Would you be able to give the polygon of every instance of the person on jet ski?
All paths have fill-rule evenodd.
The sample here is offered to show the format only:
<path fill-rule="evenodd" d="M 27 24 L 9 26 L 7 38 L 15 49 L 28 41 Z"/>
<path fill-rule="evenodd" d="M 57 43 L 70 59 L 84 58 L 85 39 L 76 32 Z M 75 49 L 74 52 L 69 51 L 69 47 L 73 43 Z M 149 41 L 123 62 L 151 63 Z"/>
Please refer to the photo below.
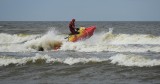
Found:
<path fill-rule="evenodd" d="M 69 26 L 69 30 L 70 28 L 71 35 L 78 34 L 79 34 L 78 29 L 79 28 L 75 28 L 75 19 L 72 19 L 72 21 L 70 21 Z"/>

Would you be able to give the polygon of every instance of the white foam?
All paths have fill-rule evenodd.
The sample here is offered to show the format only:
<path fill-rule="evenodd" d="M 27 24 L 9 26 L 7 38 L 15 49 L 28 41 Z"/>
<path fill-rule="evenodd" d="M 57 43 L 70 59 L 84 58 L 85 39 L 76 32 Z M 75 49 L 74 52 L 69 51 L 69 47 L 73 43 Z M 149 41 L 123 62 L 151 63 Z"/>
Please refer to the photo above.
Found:
<path fill-rule="evenodd" d="M 109 58 L 104 58 L 92 57 L 88 58 L 84 57 L 72 58 L 74 57 L 58 58 L 59 57 L 55 58 L 47 55 L 36 54 L 36 56 L 30 57 L 17 58 L 13 57 L 0 56 L 0 66 L 6 66 L 10 64 L 19 65 L 23 65 L 29 62 L 35 63 L 40 59 L 46 63 L 54 63 L 59 62 L 57 63 L 62 63 L 70 65 L 73 65 L 79 63 L 83 63 L 83 64 L 91 62 L 101 62 L 111 60 L 111 63 L 119 65 L 127 66 L 131 66 L 146 67 L 159 66 L 160 64 L 160 59 L 153 59 L 143 56 L 131 54 L 133 55 L 130 55 L 118 54 L 114 56 L 112 56 L 108 59 Z"/>
<path fill-rule="evenodd" d="M 36 54 L 37 55 L 33 57 L 29 57 L 17 58 L 11 57 L 1 56 L 0 59 L 0 66 L 6 66 L 10 64 L 21 65 L 26 64 L 26 63 L 31 61 L 33 63 L 37 62 L 35 61 L 39 59 L 44 59 L 46 63 L 53 63 L 57 62 L 66 64 L 71 65 L 78 63 L 85 63 L 83 64 L 90 62 L 100 62 L 105 61 L 108 59 L 96 58 L 97 57 L 89 58 L 74 58 L 70 57 L 64 58 L 53 58 L 50 56 L 46 55 Z"/>
<path fill-rule="evenodd" d="M 39 35 L 25 35 L 23 36 L 16 34 L 13 35 L 4 33 L 0 33 L 0 37 L 1 41 L 0 39 L 0 44 L 14 43 L 16 43 L 23 42 L 29 40 L 30 40 L 38 36 Z"/>
<path fill-rule="evenodd" d="M 52 50 L 53 47 L 56 42 L 57 44 L 60 40 L 60 43 L 63 39 L 64 41 L 64 36 L 60 35 L 56 35 L 59 33 L 53 29 L 51 29 L 51 30 L 47 32 L 48 33 L 42 36 L 38 35 L 33 35 L 17 34 L 12 35 L 10 34 L 0 33 L 0 51 L 3 52 L 29 52 L 27 51 L 32 52 L 37 51 L 37 48 L 42 47 L 46 50 Z"/>
<path fill-rule="evenodd" d="M 99 52 L 106 51 L 125 52 L 145 52 L 149 51 L 158 52 L 160 51 L 160 47 L 158 46 L 147 46 L 148 44 L 155 45 L 160 45 L 160 36 L 156 36 L 140 34 L 132 34 L 134 35 L 126 34 L 112 34 L 113 29 L 111 27 L 109 31 L 110 32 L 97 33 L 96 35 L 96 33 L 90 38 L 83 41 L 74 42 L 67 42 L 66 38 L 65 40 L 64 38 L 68 35 L 59 35 L 57 31 L 54 29 L 49 30 L 46 34 L 38 38 L 34 38 L 38 36 L 36 35 L 30 35 L 24 36 L 5 34 L 1 33 L 0 35 L 1 41 L 0 39 L 0 43 L 16 43 L 26 41 L 28 41 L 23 44 L 14 44 L 0 45 L 0 51 L 9 52 L 24 52 L 26 51 L 33 52 L 36 50 L 36 52 L 39 48 L 43 47 L 42 48 L 47 51 L 49 50 L 53 50 L 54 45 L 58 42 L 62 42 L 62 46 L 59 50 L 65 51 L 70 50 L 72 50 L 80 52 Z M 143 45 L 141 46 L 127 46 L 130 44 L 134 44 Z"/>
<path fill-rule="evenodd" d="M 129 66 L 135 66 L 142 67 L 147 66 L 148 67 L 152 66 L 156 66 L 160 65 L 160 59 L 152 59 L 144 56 L 134 55 L 135 54 L 129 55 L 118 54 L 109 58 L 111 61 L 111 63 L 120 65 Z"/>
<path fill-rule="evenodd" d="M 110 31 L 106 33 L 103 33 L 95 34 L 90 38 L 84 41 L 74 42 L 76 43 L 68 42 L 63 42 L 63 44 L 61 48 L 61 50 L 71 50 L 83 52 L 92 52 L 97 51 L 95 52 L 108 51 L 125 52 L 144 52 L 151 51 L 158 52 L 160 51 L 160 47 L 158 46 L 147 46 L 148 44 L 153 45 L 160 45 L 160 38 L 159 36 L 145 35 L 140 35 L 136 34 L 132 35 L 126 34 L 112 34 L 113 29 L 112 31 L 110 28 Z M 128 46 L 129 44 L 133 44 L 131 45 L 138 44 L 143 46 Z"/>
<path fill-rule="evenodd" d="M 50 59 L 50 57 L 46 55 L 43 56 L 38 54 L 34 57 L 30 57 L 18 58 L 11 57 L 1 56 L 0 59 L 0 66 L 6 66 L 10 64 L 17 64 L 18 65 L 25 64 L 29 61 L 32 61 L 33 63 L 38 59 L 48 59 L 46 58 Z"/>
<path fill-rule="evenodd" d="M 126 34 L 112 34 L 109 36 L 107 35 L 106 38 L 108 36 L 109 38 L 104 39 L 107 41 L 108 39 L 112 41 L 109 42 L 112 44 L 160 44 L 160 37 L 158 36 L 147 35 L 137 34 L 132 35 Z"/>
<path fill-rule="evenodd" d="M 83 64 L 90 62 L 98 62 L 107 61 L 109 59 L 104 59 L 95 57 L 89 58 L 74 58 L 70 57 L 66 59 L 63 61 L 63 63 L 71 65 L 78 63 L 85 63 Z"/>
<path fill-rule="evenodd" d="M 55 43 L 57 42 L 61 42 L 65 39 L 61 36 L 59 35 L 57 35 L 57 31 L 49 31 L 48 33 L 41 37 L 36 39 L 34 39 L 25 43 L 25 46 L 28 48 L 32 48 L 38 50 L 39 47 L 41 47 L 46 50 L 52 50 L 54 46 Z"/>
<path fill-rule="evenodd" d="M 32 52 L 36 51 L 36 50 L 29 48 L 31 49 L 27 49 L 23 44 L 10 44 L 12 45 L 6 44 L 8 45 L 1 45 L 0 48 L 0 52 Z"/>

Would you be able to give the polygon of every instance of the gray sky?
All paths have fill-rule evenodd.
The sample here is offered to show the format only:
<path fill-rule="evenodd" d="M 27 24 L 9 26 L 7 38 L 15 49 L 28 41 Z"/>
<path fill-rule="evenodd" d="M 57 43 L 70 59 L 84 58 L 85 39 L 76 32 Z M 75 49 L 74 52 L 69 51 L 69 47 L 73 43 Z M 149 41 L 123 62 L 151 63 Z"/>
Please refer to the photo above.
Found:
<path fill-rule="evenodd" d="M 0 0 L 0 21 L 66 21 L 70 20 L 74 18 L 79 21 L 160 21 L 160 0 Z"/>

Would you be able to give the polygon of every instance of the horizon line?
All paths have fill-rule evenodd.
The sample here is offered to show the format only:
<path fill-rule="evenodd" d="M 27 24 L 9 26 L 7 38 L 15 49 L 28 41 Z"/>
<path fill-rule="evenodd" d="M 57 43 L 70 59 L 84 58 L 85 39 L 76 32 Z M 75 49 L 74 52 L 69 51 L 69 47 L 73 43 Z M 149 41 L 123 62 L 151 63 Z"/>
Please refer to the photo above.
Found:
<path fill-rule="evenodd" d="M 131 21 L 131 22 L 159 22 L 160 20 L 155 20 L 155 21 L 152 20 L 145 20 L 143 21 L 143 20 L 86 20 L 86 22 L 92 22 L 92 21 L 103 22 L 104 21 L 104 22 L 106 21 L 107 22 L 108 21 L 108 22 L 116 22 L 117 21 L 118 22 L 118 21 L 126 22 L 126 21 Z M 38 21 L 55 21 L 56 22 L 56 21 L 58 22 L 59 21 L 59 22 L 62 22 L 62 21 L 68 21 L 68 20 L 0 20 L 2 22 L 2 21 L 37 21 L 38 22 Z M 76 21 L 82 21 L 85 22 L 85 20 L 76 20 Z M 70 20 L 69 20 L 70 21 Z"/>

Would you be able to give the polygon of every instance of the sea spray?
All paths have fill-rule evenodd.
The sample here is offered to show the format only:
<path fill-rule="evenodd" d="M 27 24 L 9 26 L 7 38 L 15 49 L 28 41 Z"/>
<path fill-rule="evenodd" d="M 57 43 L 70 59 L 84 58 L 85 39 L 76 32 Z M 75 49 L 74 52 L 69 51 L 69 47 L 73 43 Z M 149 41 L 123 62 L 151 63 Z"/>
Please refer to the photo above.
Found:
<path fill-rule="evenodd" d="M 58 32 L 54 29 L 51 30 L 46 33 L 47 34 L 41 35 L 34 34 L 32 35 L 27 35 L 23 36 L 18 34 L 13 35 L 9 34 L 0 33 L 2 39 L 0 42 L 1 42 L 0 49 L 1 52 L 30 52 L 41 51 L 45 50 L 46 51 L 57 50 L 64 51 L 71 50 L 81 52 L 100 52 L 105 51 L 124 52 L 160 52 L 160 37 L 146 34 L 131 34 L 133 35 L 127 34 L 113 34 L 112 31 L 113 31 L 111 28 L 109 32 L 98 33 L 94 33 L 94 35 L 90 38 L 83 41 L 73 42 L 68 42 L 67 39 L 63 39 L 68 35 L 63 35 Z"/>
<path fill-rule="evenodd" d="M 61 37 L 57 35 L 57 31 L 48 31 L 48 33 L 41 37 L 36 39 L 34 39 L 25 43 L 25 44 L 27 47 L 28 48 L 32 48 L 40 51 L 47 50 L 58 49 L 62 44 L 62 37 Z"/>
<path fill-rule="evenodd" d="M 63 44 L 60 50 L 71 50 L 83 52 L 94 52 L 94 51 L 98 52 L 107 51 L 124 52 L 149 52 L 147 51 L 159 52 L 160 50 L 159 45 L 160 47 L 160 37 L 158 36 L 149 35 L 133 34 L 134 35 L 126 34 L 113 34 L 113 29 L 109 29 L 111 30 L 109 32 L 101 33 L 96 33 L 90 38 L 84 41 L 79 41 L 74 43 L 72 42 L 63 42 Z"/>

